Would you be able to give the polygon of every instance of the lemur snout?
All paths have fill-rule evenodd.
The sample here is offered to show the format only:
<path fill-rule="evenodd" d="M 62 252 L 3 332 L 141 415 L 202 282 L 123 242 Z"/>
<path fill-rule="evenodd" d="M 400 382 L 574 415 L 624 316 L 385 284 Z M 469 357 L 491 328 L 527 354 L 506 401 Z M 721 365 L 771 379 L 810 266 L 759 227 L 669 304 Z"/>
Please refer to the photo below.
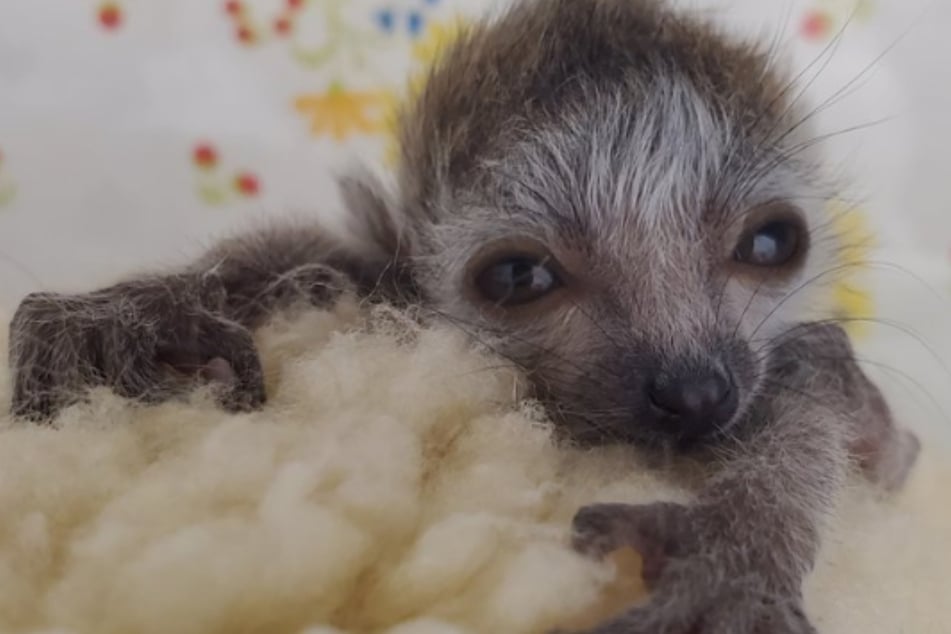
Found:
<path fill-rule="evenodd" d="M 663 427 L 674 433 L 682 440 L 694 440 L 715 432 L 729 423 L 736 413 L 738 406 L 738 394 L 729 376 L 721 370 L 688 370 L 672 374 L 660 374 L 648 385 L 648 395 L 654 414 L 658 416 Z"/>

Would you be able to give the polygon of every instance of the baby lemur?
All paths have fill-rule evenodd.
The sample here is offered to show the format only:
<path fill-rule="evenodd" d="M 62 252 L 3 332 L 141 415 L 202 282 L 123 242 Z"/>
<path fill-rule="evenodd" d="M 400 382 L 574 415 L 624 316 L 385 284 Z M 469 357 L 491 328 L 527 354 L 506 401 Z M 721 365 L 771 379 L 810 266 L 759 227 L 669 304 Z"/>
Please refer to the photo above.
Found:
<path fill-rule="evenodd" d="M 643 552 L 652 599 L 593 631 L 605 634 L 732 634 L 813 632 L 801 604 L 801 584 L 817 552 L 822 521 L 851 463 L 888 488 L 900 486 L 917 452 L 917 440 L 894 426 L 881 394 L 858 369 L 843 331 L 813 313 L 836 265 L 837 238 L 823 209 L 834 194 L 826 185 L 796 85 L 779 74 L 765 49 L 721 35 L 714 27 L 649 0 L 523 0 L 500 18 L 470 27 L 436 65 L 423 92 L 403 116 L 397 186 L 390 192 L 361 176 L 342 181 L 352 232 L 342 238 L 313 225 L 279 225 L 221 243 L 197 262 L 174 273 L 140 277 L 85 295 L 32 294 L 23 301 L 11 324 L 15 414 L 46 420 L 92 385 L 107 385 L 123 396 L 155 402 L 179 393 L 198 376 L 218 382 L 223 406 L 235 410 L 258 408 L 267 398 L 251 333 L 279 309 L 303 298 L 324 306 L 349 289 L 370 300 L 418 306 L 424 314 L 457 327 L 518 366 L 564 436 L 578 443 L 629 442 L 656 456 L 690 455 L 703 469 L 692 505 L 602 505 L 583 508 L 574 520 L 577 547 L 598 555 L 628 543 Z"/>

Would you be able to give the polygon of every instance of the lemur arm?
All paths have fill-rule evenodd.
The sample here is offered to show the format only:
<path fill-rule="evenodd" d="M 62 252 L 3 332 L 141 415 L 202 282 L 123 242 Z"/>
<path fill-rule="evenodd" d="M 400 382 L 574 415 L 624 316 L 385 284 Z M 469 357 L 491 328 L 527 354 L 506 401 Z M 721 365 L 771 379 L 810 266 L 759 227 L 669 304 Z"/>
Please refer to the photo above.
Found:
<path fill-rule="evenodd" d="M 581 509 L 574 521 L 576 546 L 598 557 L 625 544 L 638 549 L 644 558 L 644 577 L 654 590 L 652 601 L 594 629 L 590 634 L 636 634 L 660 631 L 668 632 L 805 634 L 814 632 L 802 606 L 801 584 L 814 565 L 823 525 L 851 465 L 856 462 L 868 478 L 891 490 L 902 484 L 916 458 L 919 443 L 912 434 L 896 427 L 879 391 L 858 368 L 845 334 L 837 327 L 812 324 L 790 335 L 769 374 L 768 394 L 748 416 L 750 433 L 726 444 L 692 506 L 662 503 L 643 506 L 616 504 L 596 505 Z"/>
<path fill-rule="evenodd" d="M 264 323 L 273 312 L 295 302 L 306 301 L 319 306 L 330 305 L 344 290 L 399 299 L 410 292 L 396 261 L 396 230 L 362 189 L 350 184 L 350 199 L 362 194 L 363 213 L 355 213 L 353 239 L 345 242 L 315 224 L 282 223 L 221 242 L 193 264 L 175 272 L 139 276 L 87 294 L 32 293 L 23 300 L 10 323 L 10 363 L 13 373 L 12 413 L 35 420 L 48 420 L 92 386 L 108 386 L 123 396 L 152 402 L 161 401 L 193 385 L 196 378 L 212 379 L 226 387 L 221 393 L 221 403 L 229 409 L 243 410 L 260 406 L 266 398 L 260 364 L 250 331 Z"/>
<path fill-rule="evenodd" d="M 320 306 L 330 305 L 345 290 L 395 301 L 412 298 L 413 287 L 401 262 L 400 226 L 370 178 L 365 173 L 339 182 L 347 212 L 346 240 L 317 224 L 284 221 L 220 242 L 197 261 L 175 272 L 140 276 L 94 292 L 75 295 L 37 292 L 24 298 L 10 324 L 10 363 L 13 373 L 12 413 L 36 420 L 48 420 L 67 405 L 79 399 L 90 386 L 108 386 L 123 396 L 154 402 L 163 400 L 192 386 L 197 377 L 223 384 L 219 400 L 228 409 L 244 410 L 260 406 L 266 398 L 260 364 L 251 333 L 275 312 L 301 300 Z"/>
<path fill-rule="evenodd" d="M 675 634 L 751 634 L 758 631 L 774 634 L 805 634 L 813 632 L 802 603 L 801 583 L 813 564 L 819 546 L 821 525 L 846 470 L 847 455 L 842 435 L 834 431 L 842 422 L 802 407 L 800 399 L 777 397 L 777 406 L 790 406 L 742 446 L 735 446 L 731 456 L 705 484 L 692 505 L 658 503 L 647 505 L 602 504 L 581 508 L 574 521 L 576 547 L 598 557 L 622 546 L 630 545 L 642 554 L 644 578 L 651 590 L 651 600 L 592 630 L 587 634 L 646 634 L 660 631 Z"/>

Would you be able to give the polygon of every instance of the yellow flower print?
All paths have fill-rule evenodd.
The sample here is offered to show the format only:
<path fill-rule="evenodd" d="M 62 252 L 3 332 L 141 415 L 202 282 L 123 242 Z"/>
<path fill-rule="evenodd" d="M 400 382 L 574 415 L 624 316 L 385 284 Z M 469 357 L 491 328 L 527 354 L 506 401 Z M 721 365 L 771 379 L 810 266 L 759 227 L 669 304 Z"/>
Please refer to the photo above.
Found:
<path fill-rule="evenodd" d="M 339 142 L 356 133 L 371 134 L 385 131 L 387 127 L 386 120 L 387 110 L 392 99 L 386 91 L 366 91 L 360 92 L 346 91 L 340 83 L 335 83 L 324 93 L 299 96 L 295 101 L 295 109 L 301 114 L 310 118 L 312 134 L 319 136 L 329 135 Z"/>
<path fill-rule="evenodd" d="M 424 65 L 428 68 L 448 46 L 460 36 L 464 29 L 466 23 L 458 17 L 448 21 L 438 22 L 431 22 L 427 27 L 423 35 L 416 40 L 412 47 L 412 57 L 418 63 Z"/>
<path fill-rule="evenodd" d="M 864 284 L 862 277 L 867 268 L 869 257 L 875 245 L 875 237 L 863 212 L 841 201 L 834 201 L 829 206 L 833 227 L 839 236 L 842 246 L 837 258 L 844 274 L 832 289 L 833 316 L 845 319 L 845 328 L 854 336 L 864 335 L 868 325 L 867 320 L 874 316 L 875 304 L 871 290 Z"/>
<path fill-rule="evenodd" d="M 3 162 L 4 158 L 2 152 L 0 152 L 0 208 L 11 202 L 15 196 L 16 192 L 15 184 L 8 179 L 3 169 Z"/>

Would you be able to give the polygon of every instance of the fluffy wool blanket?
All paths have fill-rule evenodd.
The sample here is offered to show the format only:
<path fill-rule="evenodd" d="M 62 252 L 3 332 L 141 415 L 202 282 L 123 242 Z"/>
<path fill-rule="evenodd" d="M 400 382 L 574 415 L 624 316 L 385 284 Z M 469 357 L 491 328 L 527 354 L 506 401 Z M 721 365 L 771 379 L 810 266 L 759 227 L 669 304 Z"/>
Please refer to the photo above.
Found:
<path fill-rule="evenodd" d="M 87 404 L 67 410 L 53 428 L 3 421 L 0 440 L 0 632 L 48 632 L 86 634 L 189 634 L 387 632 L 392 634 L 529 633 L 589 622 L 617 610 L 617 597 L 643 594 L 633 571 L 616 562 L 597 564 L 577 556 L 567 547 L 569 520 L 578 506 L 596 501 L 647 501 L 679 495 L 644 471 L 622 450 L 579 451 L 556 447 L 542 415 L 515 402 L 514 377 L 496 361 L 468 348 L 458 332 L 416 329 L 393 317 L 377 319 L 370 329 L 356 304 L 345 303 L 332 313 L 315 312 L 270 325 L 258 336 L 272 399 L 262 412 L 232 417 L 215 408 L 207 394 L 154 408 L 131 407 L 103 390 Z M 817 570 L 807 583 L 807 607 L 824 634 L 951 633 L 946 577 L 951 569 L 951 522 L 949 453 L 926 440 L 923 457 L 906 490 L 895 499 L 882 499 L 857 481 L 842 499 Z M 9 377 L 3 375 L 0 408 L 7 409 Z"/>

